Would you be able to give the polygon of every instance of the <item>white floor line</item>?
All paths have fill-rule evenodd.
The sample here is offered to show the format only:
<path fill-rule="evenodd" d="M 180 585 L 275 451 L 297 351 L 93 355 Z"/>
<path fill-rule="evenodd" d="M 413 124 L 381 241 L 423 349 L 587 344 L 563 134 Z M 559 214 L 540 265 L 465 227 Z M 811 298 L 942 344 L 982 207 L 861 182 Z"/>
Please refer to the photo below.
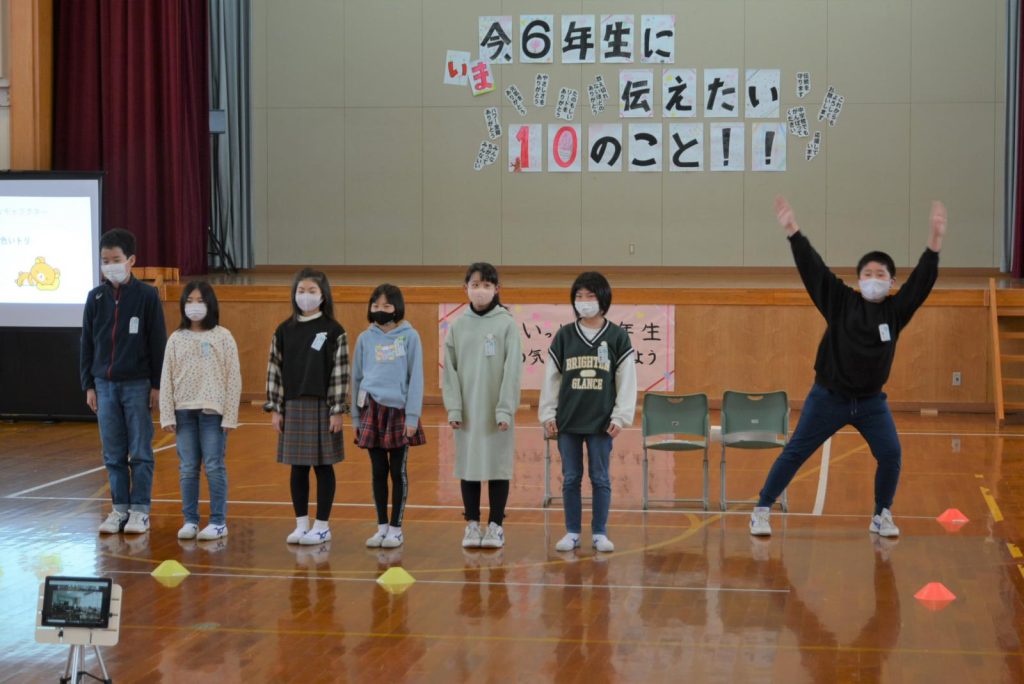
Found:
<path fill-rule="evenodd" d="M 505 582 L 485 581 L 417 579 L 416 584 L 501 586 L 560 589 L 570 588 L 589 589 L 646 590 L 715 593 L 754 593 L 785 594 L 790 593 L 790 589 L 776 589 L 700 586 L 696 587 L 657 585 L 582 584 L 509 581 Z M 242 579 L 275 579 L 369 583 L 376 583 L 376 577 L 342 577 L 311 574 L 294 575 L 286 574 L 224 573 L 192 572 L 189 577 L 237 578 Z M 110 575 L 148 575 L 152 573 L 146 571 L 132 570 L 105 570 Z M 502 566 L 507 570 L 514 570 L 517 566 L 506 564 Z M 489 566 L 465 568 L 471 570 L 485 569 Z"/>
<path fill-rule="evenodd" d="M 4 496 L 4 498 L 19 498 L 26 494 L 33 492 L 71 480 L 105 470 L 105 466 L 100 466 L 52 481 L 10 494 Z M 176 444 L 170 444 L 153 450 L 154 454 L 174 447 Z"/>
<path fill-rule="evenodd" d="M 1024 433 L 1013 433 L 993 432 L 989 433 L 953 431 L 898 431 L 899 436 L 912 436 L 987 437 L 1019 438 L 1024 439 Z M 271 422 L 242 422 L 237 425 L 240 427 L 271 427 Z M 517 426 L 516 430 L 541 430 L 543 426 L 535 425 Z M 449 424 L 429 424 L 424 423 L 423 428 L 447 428 Z M 846 435 L 860 435 L 856 430 L 840 430 L 835 434 Z M 632 427 L 623 429 L 624 432 L 640 432 L 641 428 Z M 712 426 L 713 429 L 721 426 Z"/>
<path fill-rule="evenodd" d="M 825 501 L 828 483 L 828 476 L 832 439 L 831 437 L 826 440 L 823 448 L 819 473 L 819 478 L 815 501 L 812 511 L 812 515 L 821 517 Z"/>
<path fill-rule="evenodd" d="M 708 511 L 689 509 L 650 509 L 646 511 L 639 508 L 612 508 L 609 513 L 642 513 L 648 515 L 742 516 L 749 517 L 750 509 L 722 511 Z M 108 497 L 65 497 L 43 496 L 21 496 L 9 495 L 3 498 L 24 500 L 47 501 L 85 501 L 108 502 Z M 817 516 L 811 512 L 796 512 L 791 510 L 787 513 L 773 513 L 773 515 L 800 517 L 856 518 L 871 517 L 865 513 L 835 514 L 822 514 Z M 232 506 L 241 505 L 257 505 L 291 507 L 293 503 L 285 501 L 227 500 L 227 504 Z M 563 510 L 559 507 L 507 507 L 506 512 L 548 512 L 561 516 Z M 463 511 L 463 505 L 443 505 L 407 504 L 406 509 L 431 510 L 442 510 Z M 334 502 L 334 508 L 353 508 L 374 509 L 375 505 L 371 503 Z M 932 515 L 906 515 L 897 513 L 896 517 L 900 519 L 913 519 L 930 520 L 936 517 Z M 180 504 L 180 499 L 151 499 L 152 504 Z M 201 499 L 199 503 L 209 503 Z"/>
<path fill-rule="evenodd" d="M 99 466 L 99 467 L 88 470 L 56 480 L 39 485 L 4 496 L 6 498 L 19 498 L 26 494 L 48 487 L 101 471 L 105 469 L 105 466 Z"/>

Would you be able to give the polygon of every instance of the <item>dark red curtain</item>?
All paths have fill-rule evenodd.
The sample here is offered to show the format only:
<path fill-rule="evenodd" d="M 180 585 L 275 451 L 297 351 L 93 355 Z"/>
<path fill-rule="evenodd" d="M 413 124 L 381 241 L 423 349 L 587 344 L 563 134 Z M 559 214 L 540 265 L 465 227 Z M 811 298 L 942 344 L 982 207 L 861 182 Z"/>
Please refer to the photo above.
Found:
<path fill-rule="evenodd" d="M 58 170 L 105 171 L 103 187 L 104 229 L 123 226 L 137 235 L 139 264 L 149 266 L 177 266 L 186 274 L 206 273 L 207 227 L 210 223 L 210 146 L 208 122 L 208 25 L 207 0 L 55 0 L 54 122 L 53 167 Z"/>

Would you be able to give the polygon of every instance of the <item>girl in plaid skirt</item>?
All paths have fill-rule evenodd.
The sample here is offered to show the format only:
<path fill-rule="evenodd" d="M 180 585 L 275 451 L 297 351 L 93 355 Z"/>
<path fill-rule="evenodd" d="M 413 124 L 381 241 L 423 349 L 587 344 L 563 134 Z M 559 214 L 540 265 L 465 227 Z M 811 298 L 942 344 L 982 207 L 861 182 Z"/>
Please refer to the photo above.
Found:
<path fill-rule="evenodd" d="M 297 273 L 292 286 L 293 315 L 279 325 L 272 339 L 268 369 L 266 411 L 272 412 L 273 427 L 279 432 L 277 461 L 291 466 L 291 494 L 296 517 L 296 528 L 287 538 L 287 542 L 308 545 L 320 544 L 332 539 L 328 522 L 335 495 L 335 476 L 333 464 L 344 460 L 342 432 L 343 414 L 349 413 L 349 364 L 346 332 L 334 318 L 333 305 L 329 283 L 324 273 L 308 268 Z M 317 517 L 311 529 L 308 522 L 309 469 L 315 470 L 317 484 Z"/>
<path fill-rule="evenodd" d="M 408 489 L 406 461 L 409 447 L 424 444 L 425 440 L 420 420 L 423 402 L 423 382 L 422 351 L 419 335 L 404 318 L 404 297 L 397 286 L 382 284 L 375 289 L 369 300 L 367 316 L 371 326 L 358 337 L 353 360 L 353 423 L 356 427 L 356 445 L 369 450 L 373 476 L 373 493 L 377 511 L 378 531 L 365 542 L 368 547 L 396 548 L 403 544 L 402 522 Z M 389 522 L 387 508 L 389 474 L 392 482 L 392 510 Z"/>

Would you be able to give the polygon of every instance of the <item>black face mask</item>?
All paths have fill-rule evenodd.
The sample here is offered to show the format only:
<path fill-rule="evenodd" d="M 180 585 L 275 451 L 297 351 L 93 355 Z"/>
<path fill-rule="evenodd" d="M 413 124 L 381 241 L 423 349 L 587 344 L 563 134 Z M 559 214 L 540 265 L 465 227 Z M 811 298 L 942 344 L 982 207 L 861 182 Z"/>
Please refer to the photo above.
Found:
<path fill-rule="evenodd" d="M 378 311 L 370 311 L 370 317 L 373 322 L 379 325 L 385 325 L 397 320 L 397 316 L 394 312 Z"/>

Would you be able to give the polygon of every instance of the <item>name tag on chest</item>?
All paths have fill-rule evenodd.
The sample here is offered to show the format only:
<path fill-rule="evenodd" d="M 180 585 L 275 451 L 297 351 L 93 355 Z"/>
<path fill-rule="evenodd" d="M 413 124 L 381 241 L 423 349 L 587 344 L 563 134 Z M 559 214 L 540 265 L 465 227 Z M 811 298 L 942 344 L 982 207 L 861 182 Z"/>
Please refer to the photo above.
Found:
<path fill-rule="evenodd" d="M 129 325 L 129 334 L 138 334 L 140 326 L 140 319 L 134 316 L 130 318 Z"/>
<path fill-rule="evenodd" d="M 891 335 L 890 330 L 888 324 L 879 324 L 879 337 L 882 342 L 887 342 L 891 341 Z"/>
<path fill-rule="evenodd" d="M 201 356 L 204 358 L 210 358 L 213 354 L 212 345 L 206 341 L 202 341 L 200 345 Z"/>
<path fill-rule="evenodd" d="M 323 347 L 327 339 L 327 332 L 319 332 L 315 337 L 311 345 L 311 348 L 316 351 L 320 351 Z"/>
<path fill-rule="evenodd" d="M 493 334 L 488 334 L 484 342 L 484 350 L 485 356 L 490 357 L 496 356 L 496 342 L 495 338 Z"/>

